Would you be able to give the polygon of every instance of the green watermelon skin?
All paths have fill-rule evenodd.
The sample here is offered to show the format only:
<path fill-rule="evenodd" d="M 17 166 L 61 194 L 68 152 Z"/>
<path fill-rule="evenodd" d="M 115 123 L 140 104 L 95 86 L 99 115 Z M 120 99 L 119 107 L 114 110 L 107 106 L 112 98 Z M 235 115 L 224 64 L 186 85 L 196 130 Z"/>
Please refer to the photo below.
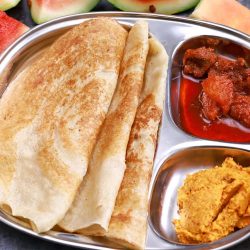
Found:
<path fill-rule="evenodd" d="M 0 12 L 0 53 L 1 53 L 13 42 L 20 36 L 29 29 L 27 26 L 17 20 L 13 18 L 8 16 L 5 12 L 1 11 Z"/>
<path fill-rule="evenodd" d="M 96 6 L 100 0 L 29 0 L 29 2 L 31 13 L 32 18 L 35 23 L 40 24 L 59 17 L 72 14 L 76 14 L 84 12 L 88 12 Z"/>
<path fill-rule="evenodd" d="M 21 1 L 19 0 L 0 0 L 0 10 L 5 11 L 14 7 Z"/>
<path fill-rule="evenodd" d="M 109 2 L 119 9 L 126 11 L 139 12 L 149 12 L 165 14 L 172 14 L 184 11 L 188 9 L 192 8 L 197 5 L 200 0 L 108 0 Z"/>

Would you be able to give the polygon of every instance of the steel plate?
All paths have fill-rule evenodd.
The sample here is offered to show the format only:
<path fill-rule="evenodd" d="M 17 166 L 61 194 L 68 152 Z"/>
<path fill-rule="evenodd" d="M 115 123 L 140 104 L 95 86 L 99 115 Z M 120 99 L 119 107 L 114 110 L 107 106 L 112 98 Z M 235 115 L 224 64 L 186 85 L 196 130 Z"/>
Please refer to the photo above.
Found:
<path fill-rule="evenodd" d="M 107 16 L 115 18 L 121 23 L 129 26 L 139 19 L 145 19 L 149 24 L 151 34 L 159 39 L 165 47 L 169 56 L 169 63 L 168 78 L 166 84 L 167 93 L 162 123 L 159 135 L 158 145 L 150 190 L 150 198 L 152 193 L 159 192 L 164 192 L 164 185 L 171 189 L 173 186 L 171 196 L 176 199 L 176 189 L 178 186 L 164 182 L 159 186 L 159 181 L 166 170 L 166 166 L 174 166 L 176 159 L 180 160 L 185 158 L 182 152 L 190 152 L 194 149 L 201 154 L 206 150 L 206 155 L 220 159 L 223 154 L 218 157 L 218 152 L 238 152 L 235 156 L 243 154 L 246 159 L 250 158 L 250 145 L 203 140 L 187 134 L 175 123 L 172 112 L 172 107 L 170 100 L 172 73 L 171 71 L 175 53 L 180 46 L 186 41 L 192 38 L 196 38 L 201 36 L 216 37 L 230 40 L 231 42 L 242 46 L 249 51 L 250 47 L 250 39 L 247 35 L 232 29 L 223 26 L 201 21 L 172 16 L 152 14 L 117 12 L 99 12 L 95 13 L 82 14 L 60 18 L 38 26 L 30 30 L 19 39 L 9 48 L 4 52 L 0 58 L 0 82 L 3 91 L 10 81 L 24 68 L 40 55 L 44 49 L 54 41 L 57 37 L 65 32 L 70 28 L 88 19 L 100 16 Z M 151 200 L 147 242 L 146 249 L 222 249 L 236 244 L 250 236 L 250 227 L 247 227 L 219 241 L 208 244 L 187 246 L 175 242 L 174 237 L 170 239 L 162 234 L 157 228 L 156 221 L 164 224 L 166 217 L 156 209 L 157 201 L 153 195 Z M 93 237 L 87 237 L 74 234 L 63 233 L 55 231 L 50 231 L 45 234 L 38 234 L 29 229 L 27 226 L 3 211 L 0 211 L 0 220 L 10 226 L 36 237 L 66 245 L 90 249 L 119 249 L 118 245 Z M 169 206 L 170 199 L 163 199 L 161 206 L 167 209 L 173 209 L 172 214 L 176 214 L 176 205 Z M 190 166 L 190 172 L 201 167 L 201 162 Z M 184 176 L 188 171 L 181 171 L 177 168 L 180 175 Z M 213 162 L 211 160 L 205 167 L 211 167 Z M 202 162 L 205 156 L 199 158 Z M 170 229 L 165 227 L 166 232 Z"/>

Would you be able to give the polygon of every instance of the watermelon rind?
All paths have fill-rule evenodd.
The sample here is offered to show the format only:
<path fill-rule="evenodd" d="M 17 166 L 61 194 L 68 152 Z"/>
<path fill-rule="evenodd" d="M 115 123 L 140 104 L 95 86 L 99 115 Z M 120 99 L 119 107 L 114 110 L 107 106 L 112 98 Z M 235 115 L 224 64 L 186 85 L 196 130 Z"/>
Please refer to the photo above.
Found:
<path fill-rule="evenodd" d="M 58 8 L 50 8 L 48 0 L 45 4 L 40 4 L 41 0 L 40 1 L 36 0 L 30 0 L 31 5 L 30 10 L 31 8 L 31 14 L 32 18 L 35 23 L 40 24 L 59 17 L 68 15 L 81 13 L 90 11 L 92 9 L 98 4 L 100 0 L 79 0 L 71 1 L 71 4 L 67 4 L 66 0 L 64 4 L 64 0 L 60 1 L 60 7 Z"/>
<path fill-rule="evenodd" d="M 136 0 L 107 0 L 116 7 L 121 10 L 135 12 L 152 12 L 164 14 L 172 14 L 182 12 L 196 6 L 200 0 L 150 0 L 146 1 Z"/>
<path fill-rule="evenodd" d="M 19 0 L 0 0 L 0 10 L 5 11 L 14 7 L 21 1 Z"/>

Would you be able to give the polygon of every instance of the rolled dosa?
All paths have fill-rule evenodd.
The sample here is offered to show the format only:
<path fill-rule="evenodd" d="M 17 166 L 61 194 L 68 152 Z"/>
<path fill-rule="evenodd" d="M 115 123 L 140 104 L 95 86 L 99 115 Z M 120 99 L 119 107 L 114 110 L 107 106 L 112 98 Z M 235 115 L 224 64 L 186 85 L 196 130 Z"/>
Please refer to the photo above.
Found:
<path fill-rule="evenodd" d="M 59 225 L 64 229 L 71 232 L 76 231 L 84 234 L 99 235 L 103 234 L 108 228 L 109 223 L 115 203 L 116 198 L 125 170 L 125 164 L 126 148 L 128 143 L 130 131 L 133 123 L 143 83 L 143 78 L 148 50 L 148 26 L 146 22 L 140 21 L 133 26 L 130 31 L 127 40 L 118 83 L 111 105 L 97 141 L 89 168 L 71 208 Z"/>
<path fill-rule="evenodd" d="M 111 218 L 109 228 L 106 237 L 126 247 L 136 249 L 144 249 L 146 236 L 148 205 L 148 194 L 153 165 L 154 157 L 156 146 L 158 129 L 160 124 L 165 96 L 167 66 L 168 58 L 164 48 L 156 39 L 152 38 L 149 41 L 149 52 L 146 66 L 144 87 L 141 95 L 140 102 L 130 135 L 126 158 L 126 163 L 127 167 L 124 176 L 116 201 L 115 207 Z"/>
<path fill-rule="evenodd" d="M 87 21 L 74 28 L 58 39 L 39 60 L 18 75 L 10 84 L 4 93 L 0 101 L 0 205 L 7 205 L 11 208 L 13 216 L 20 216 L 30 220 L 34 230 L 41 232 L 47 231 L 61 220 L 72 203 L 78 188 L 86 171 L 94 144 L 109 107 L 116 86 L 127 35 L 127 31 L 115 21 L 107 18 L 101 18 Z"/>

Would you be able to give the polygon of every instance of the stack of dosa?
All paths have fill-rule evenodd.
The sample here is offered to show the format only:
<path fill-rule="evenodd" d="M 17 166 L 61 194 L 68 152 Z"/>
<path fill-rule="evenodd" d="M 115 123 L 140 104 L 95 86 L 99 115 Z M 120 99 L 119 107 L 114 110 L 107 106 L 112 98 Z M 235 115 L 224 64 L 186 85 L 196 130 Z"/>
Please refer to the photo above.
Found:
<path fill-rule="evenodd" d="M 0 204 L 10 206 L 13 215 L 29 219 L 34 229 L 40 232 L 47 231 L 61 220 L 71 205 L 82 179 L 86 172 L 93 146 L 110 104 L 116 86 L 127 34 L 126 30 L 116 22 L 110 19 L 101 18 L 85 22 L 71 30 L 56 41 L 44 55 L 41 59 L 25 70 L 9 85 L 0 102 Z"/>
<path fill-rule="evenodd" d="M 39 232 L 47 231 L 57 224 L 66 231 L 81 233 L 86 235 L 103 236 L 126 247 L 140 249 L 144 249 L 146 236 L 149 186 L 157 140 L 157 135 L 162 113 L 165 94 L 165 84 L 167 64 L 167 55 L 162 45 L 154 38 L 148 39 L 148 24 L 142 20 L 133 26 L 128 34 L 119 24 L 109 18 L 99 18 L 84 23 L 76 27 L 55 42 L 40 60 L 20 73 L 9 86 L 0 101 L 0 205 L 9 207 L 13 215 L 27 218 L 35 230 Z"/>
<path fill-rule="evenodd" d="M 96 145 L 89 168 L 74 202 L 68 213 L 59 225 L 66 230 L 71 232 L 76 231 L 86 234 L 97 235 L 103 234 L 107 231 L 117 195 L 124 173 L 126 167 L 125 162 L 126 150 L 129 138 L 130 131 L 133 123 L 140 96 L 148 50 L 148 28 L 146 22 L 141 21 L 135 24 L 130 31 L 128 37 L 125 49 L 117 88 Z"/>

